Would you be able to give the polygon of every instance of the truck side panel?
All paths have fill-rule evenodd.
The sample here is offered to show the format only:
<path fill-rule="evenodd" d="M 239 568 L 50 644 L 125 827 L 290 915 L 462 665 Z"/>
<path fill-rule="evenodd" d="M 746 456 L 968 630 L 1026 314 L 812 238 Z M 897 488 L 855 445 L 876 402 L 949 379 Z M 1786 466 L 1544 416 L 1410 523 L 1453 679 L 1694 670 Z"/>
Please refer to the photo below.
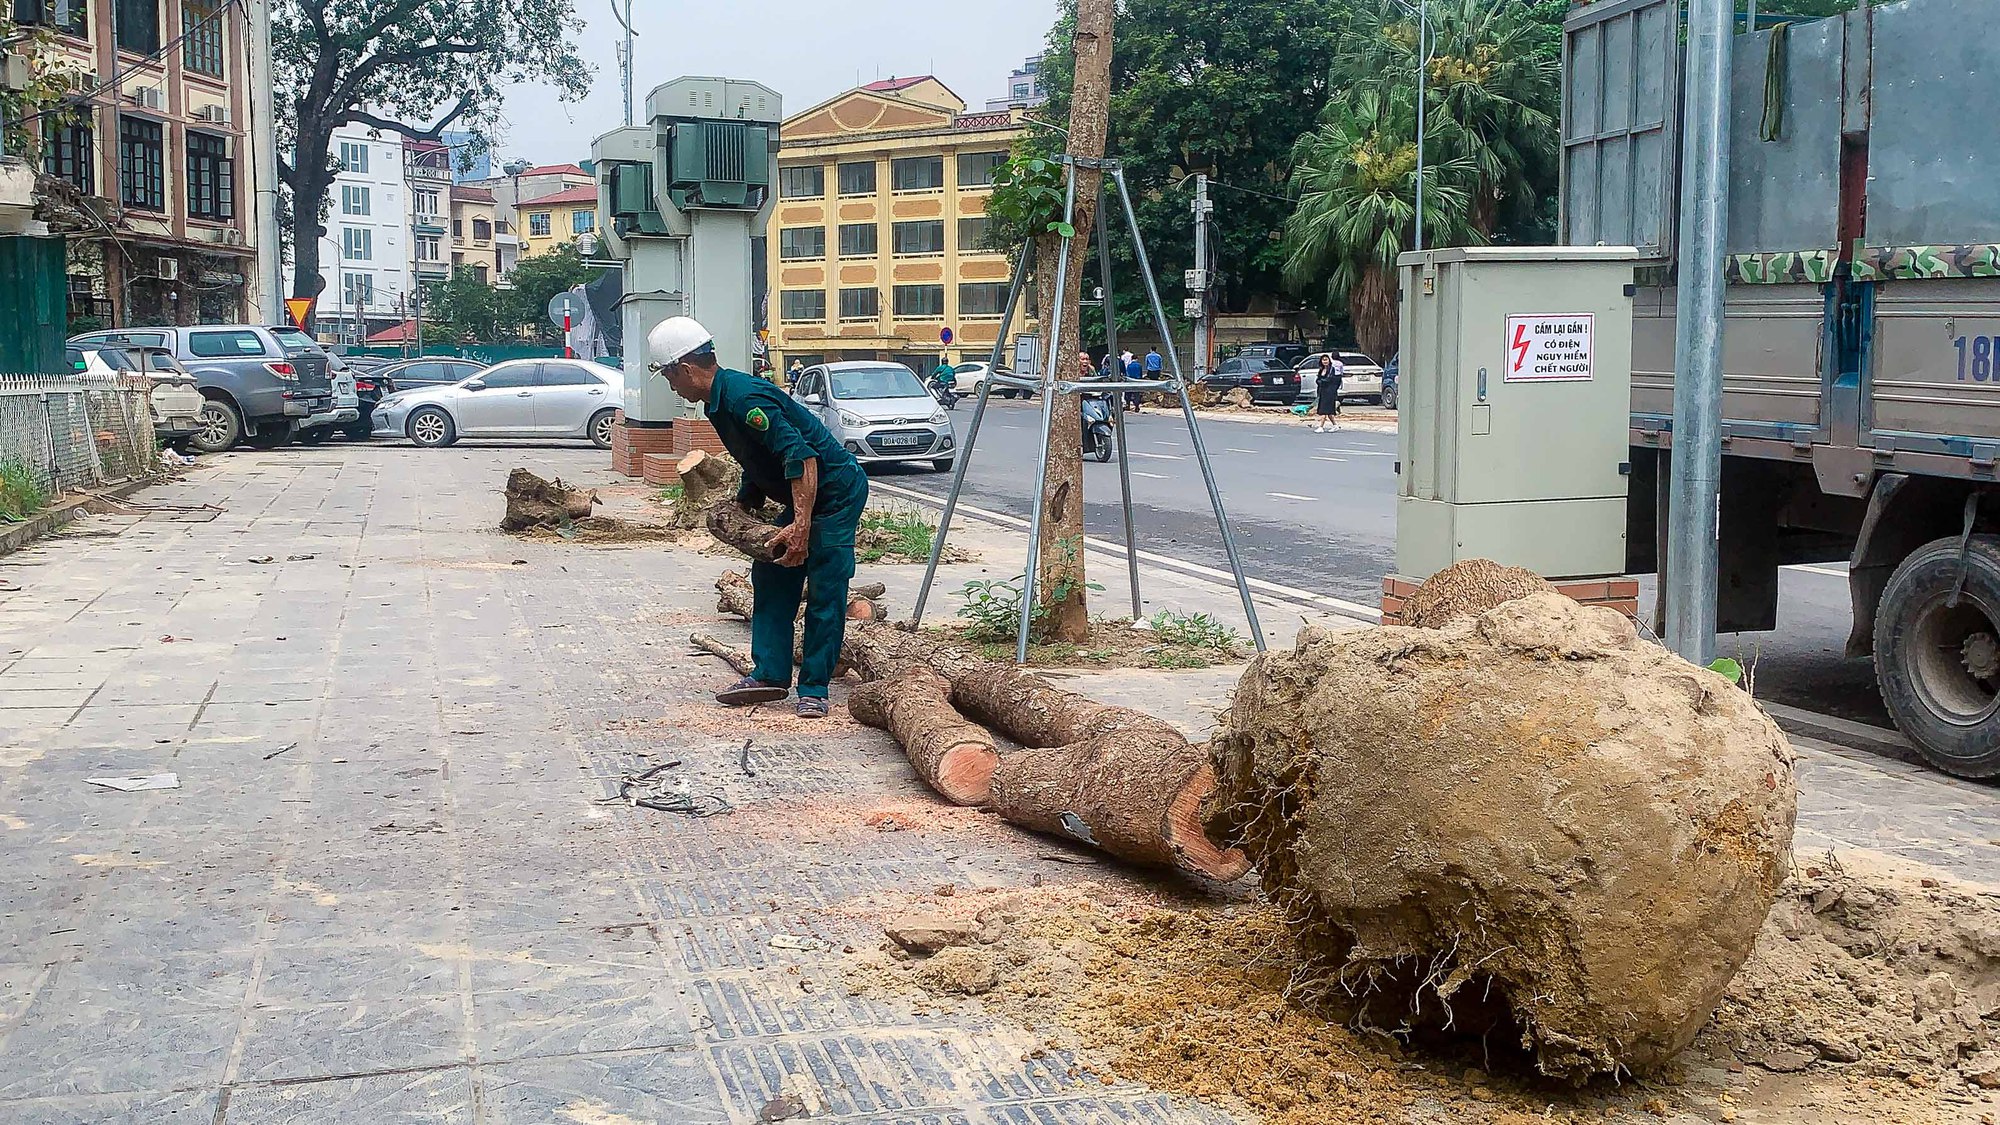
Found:
<path fill-rule="evenodd" d="M 1983 465 L 1989 477 L 2000 452 L 2000 278 L 1933 279 L 1875 282 L 1871 338 L 1865 346 L 1866 393 L 1862 443 L 1874 449 L 1938 453 L 1967 458 L 1970 476 Z"/>

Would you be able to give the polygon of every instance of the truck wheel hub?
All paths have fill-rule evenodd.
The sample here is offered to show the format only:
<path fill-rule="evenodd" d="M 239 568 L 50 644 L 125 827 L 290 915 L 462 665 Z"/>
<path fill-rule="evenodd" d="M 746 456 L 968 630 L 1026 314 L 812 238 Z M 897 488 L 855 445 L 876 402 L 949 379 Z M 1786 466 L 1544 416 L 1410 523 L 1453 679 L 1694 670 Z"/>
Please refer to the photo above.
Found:
<path fill-rule="evenodd" d="M 1961 656 L 1966 669 L 1976 680 L 1992 680 L 2000 676 L 2000 641 L 1992 632 L 1975 632 L 1967 637 L 1961 647 Z"/>

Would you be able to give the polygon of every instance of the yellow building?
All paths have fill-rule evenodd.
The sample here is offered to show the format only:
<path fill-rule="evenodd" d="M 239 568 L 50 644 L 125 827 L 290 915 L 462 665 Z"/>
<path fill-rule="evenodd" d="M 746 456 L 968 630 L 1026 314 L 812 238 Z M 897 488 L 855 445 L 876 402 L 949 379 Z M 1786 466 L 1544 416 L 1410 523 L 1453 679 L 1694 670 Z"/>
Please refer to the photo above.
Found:
<path fill-rule="evenodd" d="M 496 201 L 492 193 L 482 188 L 455 185 L 450 190 L 452 245 L 452 266 L 470 268 L 481 283 L 490 284 L 498 279 L 498 250 L 495 238 Z"/>
<path fill-rule="evenodd" d="M 522 216 L 521 257 L 530 257 L 548 253 L 561 246 L 575 241 L 580 235 L 594 231 L 598 196 L 595 185 L 568 189 L 554 194 L 524 201 L 519 209 Z"/>
<path fill-rule="evenodd" d="M 966 114 L 964 102 L 935 78 L 926 76 L 870 83 L 784 120 L 778 157 L 779 196 L 768 230 L 769 323 L 773 363 L 784 369 L 792 360 L 897 359 L 926 374 L 943 350 L 955 362 L 987 356 L 997 334 L 1011 271 L 1005 253 L 983 248 L 992 175 L 1024 128 L 1017 110 Z M 939 332 L 951 328 L 955 344 L 943 348 Z"/>

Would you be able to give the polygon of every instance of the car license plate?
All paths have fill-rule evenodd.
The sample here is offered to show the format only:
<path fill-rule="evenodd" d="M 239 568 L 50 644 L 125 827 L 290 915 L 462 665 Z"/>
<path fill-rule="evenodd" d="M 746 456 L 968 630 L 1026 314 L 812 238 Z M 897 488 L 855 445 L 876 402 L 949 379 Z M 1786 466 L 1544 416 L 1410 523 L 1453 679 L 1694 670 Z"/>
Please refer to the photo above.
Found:
<path fill-rule="evenodd" d="M 1272 376 L 1270 380 L 1273 385 L 1285 385 L 1288 379 L 1284 376 Z"/>
<path fill-rule="evenodd" d="M 890 434 L 881 438 L 881 444 L 887 447 L 927 446 L 930 441 L 926 435 L 910 434 Z"/>

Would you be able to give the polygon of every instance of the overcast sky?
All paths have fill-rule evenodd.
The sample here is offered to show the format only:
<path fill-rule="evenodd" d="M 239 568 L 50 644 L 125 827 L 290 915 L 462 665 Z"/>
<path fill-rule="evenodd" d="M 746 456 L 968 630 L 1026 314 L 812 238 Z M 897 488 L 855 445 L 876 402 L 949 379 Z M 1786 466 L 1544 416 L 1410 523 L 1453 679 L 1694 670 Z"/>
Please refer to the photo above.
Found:
<path fill-rule="evenodd" d="M 753 79 L 778 90 L 788 116 L 858 84 L 892 76 L 934 73 L 974 109 L 1005 94 L 1007 75 L 1038 50 L 1055 18 L 1056 0 L 935 6 L 927 11 L 904 0 L 732 0 L 711 4 L 670 3 L 666 0 L 634 0 L 635 52 L 635 114 L 643 119 L 645 95 L 657 85 L 687 74 Z M 591 96 L 579 103 L 562 103 L 547 86 L 521 86 L 508 95 L 503 139 L 495 146 L 493 166 L 521 157 L 541 164 L 587 159 L 592 138 L 623 124 L 620 79 L 613 46 L 621 34 L 608 0 L 576 0 L 583 26 L 577 31 L 578 52 L 596 68 Z"/>

